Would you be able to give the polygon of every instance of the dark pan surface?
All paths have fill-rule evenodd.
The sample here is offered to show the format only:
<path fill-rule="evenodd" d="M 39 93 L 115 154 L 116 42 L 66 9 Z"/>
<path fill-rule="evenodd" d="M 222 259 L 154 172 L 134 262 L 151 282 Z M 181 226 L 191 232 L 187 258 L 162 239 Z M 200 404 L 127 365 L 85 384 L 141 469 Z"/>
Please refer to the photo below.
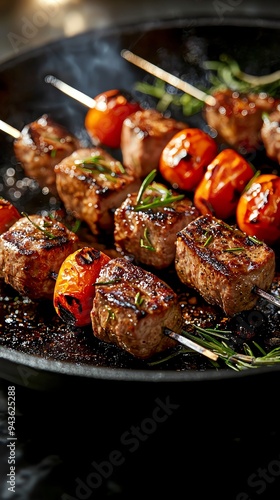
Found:
<path fill-rule="evenodd" d="M 64 125 L 87 144 L 89 139 L 83 128 L 86 109 L 44 82 L 46 74 L 53 74 L 78 89 L 93 97 L 102 91 L 114 88 L 123 88 L 134 92 L 134 84 L 147 78 L 145 74 L 122 59 L 120 53 L 123 48 L 127 48 L 171 72 L 185 75 L 190 83 L 207 85 L 207 79 L 200 62 L 207 59 L 218 59 L 221 53 L 227 53 L 241 64 L 244 71 L 254 74 L 265 74 L 278 70 L 280 66 L 279 46 L 280 34 L 277 24 L 239 26 L 232 19 L 229 25 L 215 24 L 208 20 L 183 20 L 170 23 L 158 23 L 89 32 L 76 37 L 62 40 L 21 55 L 3 64 L 0 68 L 0 99 L 1 119 L 20 129 L 46 112 L 56 121 Z M 73 331 L 60 321 L 49 302 L 36 304 L 25 298 L 20 297 L 8 286 L 0 284 L 0 354 L 1 364 L 0 375 L 8 379 L 25 383 L 25 369 L 58 377 L 66 375 L 96 379 L 155 382 L 197 382 L 245 377 L 266 372 L 279 374 L 279 367 L 250 370 L 240 373 L 224 369 L 213 369 L 209 363 L 195 355 L 180 355 L 165 363 L 153 364 L 136 360 L 114 347 L 102 344 L 94 338 L 90 330 Z M 0 194 L 14 203 L 20 211 L 33 213 L 60 207 L 60 201 L 44 195 L 36 184 L 26 179 L 21 167 L 14 158 L 12 138 L 0 133 Z M 280 343 L 280 327 L 278 310 L 260 299 L 254 310 L 225 324 L 231 329 L 239 332 L 240 336 L 235 338 L 236 345 L 253 333 L 254 338 L 271 346 Z M 185 316 L 194 318 L 202 326 L 213 326 L 225 323 L 221 312 L 208 306 L 196 295 L 197 304 L 195 308 L 188 306 L 188 296 L 177 281 L 174 286 L 174 273 L 171 268 L 161 276 L 181 293 Z M 202 116 L 198 114 L 184 120 L 191 125 L 206 128 Z M 249 158 L 256 165 L 263 164 L 264 156 L 261 150 L 256 157 Z M 148 102 L 151 107 L 156 105 L 153 99 L 137 95 Z M 174 108 L 171 113 L 177 118 L 183 118 L 179 110 Z"/>

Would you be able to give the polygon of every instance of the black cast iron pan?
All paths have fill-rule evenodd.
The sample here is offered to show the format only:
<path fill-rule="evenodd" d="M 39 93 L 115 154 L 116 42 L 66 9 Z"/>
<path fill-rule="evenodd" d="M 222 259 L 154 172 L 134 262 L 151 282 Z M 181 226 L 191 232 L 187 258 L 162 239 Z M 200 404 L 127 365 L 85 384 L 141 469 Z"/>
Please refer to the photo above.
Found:
<path fill-rule="evenodd" d="M 242 25 L 240 21 L 232 19 L 226 25 L 206 19 L 186 20 L 154 23 L 90 31 L 72 38 L 63 39 L 25 53 L 6 62 L 0 68 L 0 118 L 19 130 L 44 113 L 48 113 L 56 121 L 64 125 L 87 144 L 89 140 L 84 128 L 85 107 L 45 83 L 45 75 L 52 74 L 92 97 L 105 90 L 116 88 L 128 89 L 136 94 L 134 87 L 136 82 L 145 79 L 151 82 L 151 78 L 124 60 L 120 55 L 122 49 L 127 48 L 173 73 L 186 75 L 189 82 L 196 85 L 200 82 L 207 85 L 206 75 L 201 65 L 202 59 L 218 59 L 221 53 L 227 53 L 239 62 L 248 73 L 267 74 L 279 69 L 280 24 L 248 21 Z M 173 361 L 154 365 L 133 359 L 114 347 L 102 344 L 95 339 L 90 331 L 73 332 L 58 319 L 49 303 L 35 304 L 18 296 L 13 290 L 2 284 L 0 304 L 0 376 L 9 381 L 28 387 L 42 390 L 67 385 L 75 387 L 81 384 L 94 387 L 101 383 L 118 386 L 122 383 L 134 388 L 153 385 L 177 388 L 181 394 L 185 385 L 197 387 L 222 384 L 229 389 L 239 381 L 245 394 L 244 382 L 255 388 L 260 380 L 279 380 L 280 366 L 236 372 L 225 368 L 215 369 L 206 361 L 196 356 L 176 356 Z M 14 203 L 20 211 L 33 213 L 60 207 L 60 201 L 48 195 L 44 195 L 36 184 L 27 181 L 21 167 L 16 161 L 13 154 L 13 138 L 0 133 L 0 194 Z M 269 340 L 278 343 L 279 339 L 278 311 L 261 299 L 255 311 L 256 335 L 269 332 Z M 220 318 L 218 311 L 203 305 L 200 316 L 211 317 L 214 322 Z M 201 113 L 187 118 L 188 124 L 206 128 Z M 146 96 L 136 95 L 150 106 L 155 106 L 156 102 Z M 263 163 L 263 151 L 250 160 Z M 182 119 L 182 110 L 173 108 L 172 115 Z M 168 281 L 173 279 L 172 271 L 166 271 L 162 277 Z M 248 324 L 248 316 L 239 318 L 239 323 Z"/>

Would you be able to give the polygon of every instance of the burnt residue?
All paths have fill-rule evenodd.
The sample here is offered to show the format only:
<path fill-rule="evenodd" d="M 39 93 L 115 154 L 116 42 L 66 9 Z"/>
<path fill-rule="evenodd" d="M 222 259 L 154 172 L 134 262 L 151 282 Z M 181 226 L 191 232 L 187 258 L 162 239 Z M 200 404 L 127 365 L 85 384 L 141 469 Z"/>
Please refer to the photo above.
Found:
<path fill-rule="evenodd" d="M 181 346 L 171 349 L 146 361 L 138 360 L 126 352 L 112 345 L 101 342 L 94 337 L 91 327 L 81 328 L 74 328 L 70 325 L 63 322 L 56 313 L 51 302 L 46 300 L 37 302 L 18 295 L 10 286 L 0 282 L 0 345 L 24 353 L 30 354 L 52 360 L 67 361 L 77 364 L 101 367 L 152 370 L 157 369 L 182 371 L 197 370 L 202 371 L 214 368 L 209 361 L 199 355 L 187 353 Z M 242 352 L 242 346 L 244 342 L 256 341 L 265 350 L 280 346 L 280 310 L 263 299 L 259 299 L 254 309 L 237 315 L 232 318 L 227 318 L 219 308 L 208 304 L 195 292 L 181 287 L 171 267 L 165 274 L 166 282 L 171 281 L 179 294 L 184 322 L 183 328 L 193 333 L 195 325 L 205 328 L 218 328 L 228 332 L 228 339 L 235 350 Z M 273 294 L 280 295 L 280 279 L 277 275 L 271 289 Z"/>

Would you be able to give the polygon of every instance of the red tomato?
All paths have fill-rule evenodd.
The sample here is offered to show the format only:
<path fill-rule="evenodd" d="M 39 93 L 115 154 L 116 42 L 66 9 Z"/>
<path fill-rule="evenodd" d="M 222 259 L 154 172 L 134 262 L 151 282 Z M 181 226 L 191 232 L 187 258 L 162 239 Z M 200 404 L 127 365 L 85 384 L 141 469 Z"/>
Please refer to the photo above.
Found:
<path fill-rule="evenodd" d="M 107 255 L 90 247 L 83 247 L 68 256 L 62 264 L 55 283 L 53 303 L 56 311 L 62 320 L 76 327 L 80 327 L 85 326 L 91 323 L 90 312 L 92 308 L 95 291 L 94 285 L 100 273 L 101 269 L 111 258 Z"/>
<path fill-rule="evenodd" d="M 163 150 L 160 158 L 159 169 L 162 176 L 171 184 L 174 189 L 178 188 L 187 191 L 191 191 L 195 189 L 203 177 L 206 168 L 216 155 L 218 151 L 216 142 L 208 134 L 197 128 L 187 128 L 176 133 Z"/>
<path fill-rule="evenodd" d="M 254 236 L 269 245 L 272 245 L 280 239 L 280 177 L 273 174 L 263 174 L 256 178 L 249 187 L 247 191 L 242 194 L 237 205 L 236 215 L 238 227 L 249 235 Z"/>
<path fill-rule="evenodd" d="M 7 231 L 15 222 L 21 218 L 21 216 L 17 209 L 8 201 L 2 198 L 0 198 L 0 234 L 1 234 Z"/>
<path fill-rule="evenodd" d="M 138 104 L 128 92 L 122 92 L 119 90 L 111 90 L 102 93 L 95 97 L 96 105 L 87 112 L 85 119 L 85 128 L 94 142 L 100 143 L 111 148 L 119 148 L 122 125 L 124 120 L 131 114 L 141 109 L 140 105 Z"/>
<path fill-rule="evenodd" d="M 235 215 L 237 204 L 241 195 L 249 181 L 254 176 L 254 169 L 242 156 L 232 149 L 225 149 L 218 154 L 210 164 L 209 164 L 202 180 L 196 189 L 194 196 L 194 203 L 202 215 L 209 213 L 220 219 L 224 220 Z"/>

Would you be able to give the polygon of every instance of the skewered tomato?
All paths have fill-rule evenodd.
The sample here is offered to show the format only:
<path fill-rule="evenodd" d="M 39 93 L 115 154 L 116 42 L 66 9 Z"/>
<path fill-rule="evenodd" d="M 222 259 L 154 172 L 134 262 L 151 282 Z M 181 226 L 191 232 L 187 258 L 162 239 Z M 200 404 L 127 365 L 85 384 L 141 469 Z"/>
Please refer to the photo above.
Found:
<path fill-rule="evenodd" d="M 205 169 L 218 153 L 217 145 L 214 139 L 210 137 L 207 133 L 197 128 L 186 128 L 174 135 L 162 152 L 159 164 L 159 169 L 162 176 L 171 184 L 174 189 L 178 188 L 187 191 L 191 191 L 195 189 L 203 177 Z"/>
<path fill-rule="evenodd" d="M 240 196 L 247 184 L 254 174 L 254 168 L 242 156 L 232 149 L 225 149 L 218 154 L 210 164 L 209 164 L 202 180 L 196 189 L 194 196 L 194 205 L 198 208 L 202 215 L 209 213 L 220 219 L 225 220 L 235 215 L 237 205 Z"/>
<path fill-rule="evenodd" d="M 17 209 L 15 208 L 13 204 L 3 198 L 0 197 L 0 234 L 1 234 L 7 231 L 15 222 L 21 218 L 21 216 Z"/>
<path fill-rule="evenodd" d="M 80 327 L 85 326 L 91 323 L 90 312 L 92 308 L 93 300 L 95 289 L 94 285 L 102 268 L 111 258 L 102 252 L 90 247 L 83 247 L 68 256 L 62 264 L 55 283 L 53 304 L 56 311 L 62 320 L 70 324 L 75 327 Z"/>
<path fill-rule="evenodd" d="M 90 109 L 87 113 L 85 119 L 85 128 L 94 142 L 98 144 L 100 143 L 111 148 L 119 148 L 122 125 L 124 120 L 131 114 L 141 109 L 140 105 L 137 103 L 129 93 L 118 90 L 111 90 L 102 93 L 95 97 L 95 107 Z"/>
<path fill-rule="evenodd" d="M 274 244 L 280 237 L 280 177 L 273 174 L 261 174 L 249 187 L 249 189 L 242 194 L 237 205 L 236 215 L 238 227 L 250 236 L 254 236 L 259 239 L 270 245 Z"/>

